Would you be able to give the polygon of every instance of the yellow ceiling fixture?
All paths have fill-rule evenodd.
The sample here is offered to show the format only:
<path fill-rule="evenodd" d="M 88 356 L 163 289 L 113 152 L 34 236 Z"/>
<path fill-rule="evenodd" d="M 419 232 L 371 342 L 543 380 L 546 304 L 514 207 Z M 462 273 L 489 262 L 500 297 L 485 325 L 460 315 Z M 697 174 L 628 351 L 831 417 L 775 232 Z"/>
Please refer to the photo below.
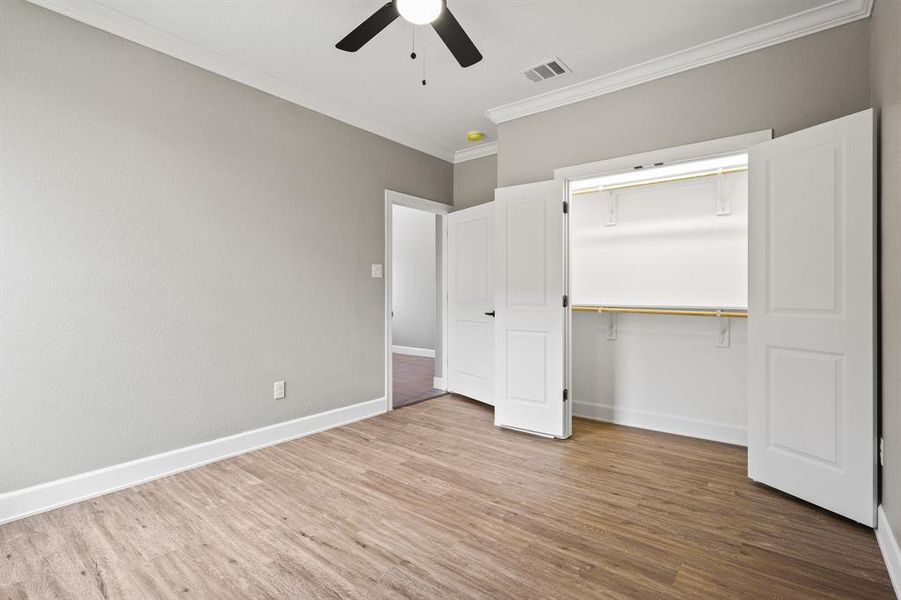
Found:
<path fill-rule="evenodd" d="M 467 141 L 471 142 L 475 142 L 482 141 L 486 135 L 482 132 L 478 131 L 471 131 L 467 133 Z"/>

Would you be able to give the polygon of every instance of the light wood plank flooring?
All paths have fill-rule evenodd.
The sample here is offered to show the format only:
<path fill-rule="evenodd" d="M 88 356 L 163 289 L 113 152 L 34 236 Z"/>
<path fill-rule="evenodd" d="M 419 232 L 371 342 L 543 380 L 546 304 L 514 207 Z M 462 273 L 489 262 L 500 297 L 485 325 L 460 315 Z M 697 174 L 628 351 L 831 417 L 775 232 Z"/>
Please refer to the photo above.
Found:
<path fill-rule="evenodd" d="M 0 598 L 116 599 L 195 598 L 506 598 L 890 598 L 892 590 L 871 531 L 746 480 L 745 450 L 735 447 L 577 419 L 572 440 L 560 442 L 494 428 L 490 409 L 464 399 L 445 397 L 0 527 Z"/>
<path fill-rule="evenodd" d="M 443 395 L 445 392 L 434 388 L 435 358 L 392 353 L 392 361 L 393 407 L 398 408 Z"/>

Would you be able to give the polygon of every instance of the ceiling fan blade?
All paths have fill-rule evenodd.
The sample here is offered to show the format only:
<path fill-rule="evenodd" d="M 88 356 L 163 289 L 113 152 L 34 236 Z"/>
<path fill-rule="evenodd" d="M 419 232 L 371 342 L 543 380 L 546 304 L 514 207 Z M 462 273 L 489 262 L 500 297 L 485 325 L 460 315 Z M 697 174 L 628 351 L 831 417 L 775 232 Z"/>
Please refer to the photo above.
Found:
<path fill-rule="evenodd" d="M 449 9 L 445 6 L 439 17 L 432 22 L 432 26 L 461 66 L 465 68 L 477 63 L 483 58 L 481 54 Z"/>
<path fill-rule="evenodd" d="M 388 2 L 336 44 L 336 48 L 349 52 L 356 52 L 398 17 L 399 15 L 395 6 L 394 2 Z"/>

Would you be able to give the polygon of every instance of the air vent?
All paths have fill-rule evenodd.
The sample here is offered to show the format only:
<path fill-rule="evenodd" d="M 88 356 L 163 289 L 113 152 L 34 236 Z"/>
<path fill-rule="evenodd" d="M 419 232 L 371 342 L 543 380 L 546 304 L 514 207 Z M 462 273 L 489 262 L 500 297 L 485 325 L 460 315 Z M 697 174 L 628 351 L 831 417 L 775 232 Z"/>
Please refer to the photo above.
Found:
<path fill-rule="evenodd" d="M 522 73 L 531 81 L 536 83 L 560 76 L 572 71 L 558 58 L 555 58 L 530 67 Z"/>

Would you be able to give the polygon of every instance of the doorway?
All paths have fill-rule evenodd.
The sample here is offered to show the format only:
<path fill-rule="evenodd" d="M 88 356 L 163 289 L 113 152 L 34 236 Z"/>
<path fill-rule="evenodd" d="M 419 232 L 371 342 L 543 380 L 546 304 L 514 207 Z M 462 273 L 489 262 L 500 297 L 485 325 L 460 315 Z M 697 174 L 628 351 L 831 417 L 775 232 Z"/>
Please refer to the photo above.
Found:
<path fill-rule="evenodd" d="M 444 218 L 450 207 L 436 202 L 388 190 L 385 203 L 386 227 L 386 385 L 389 409 L 400 408 L 445 395 L 444 372 L 445 353 L 444 298 L 445 283 L 444 252 L 446 227 Z"/>

